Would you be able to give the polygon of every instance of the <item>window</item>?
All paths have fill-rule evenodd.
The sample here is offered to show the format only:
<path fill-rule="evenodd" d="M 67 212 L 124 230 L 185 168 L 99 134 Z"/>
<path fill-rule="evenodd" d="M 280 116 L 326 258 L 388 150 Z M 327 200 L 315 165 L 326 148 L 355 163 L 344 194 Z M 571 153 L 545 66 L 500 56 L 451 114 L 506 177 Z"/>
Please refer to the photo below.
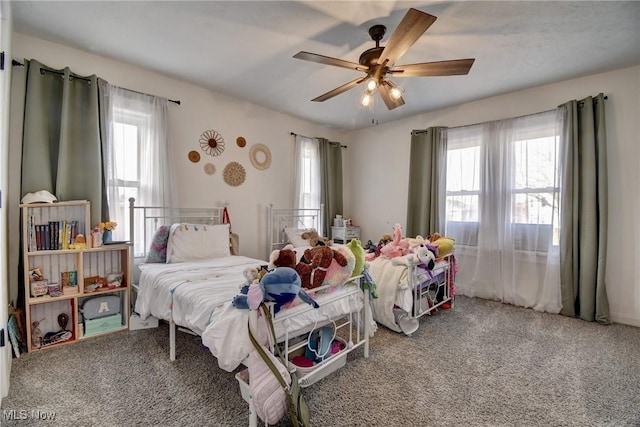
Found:
<path fill-rule="evenodd" d="M 298 209 L 321 209 L 320 176 L 320 165 L 319 142 L 317 139 L 296 135 L 295 156 L 294 197 L 294 207 Z M 313 217 L 304 218 L 304 227 L 310 227 L 314 225 Z M 318 224 L 319 228 L 318 232 L 323 236 L 322 224 Z"/>
<path fill-rule="evenodd" d="M 550 244 L 558 245 L 559 233 L 558 209 L 559 205 L 558 146 L 559 135 L 556 129 L 555 112 L 527 117 L 448 129 L 448 140 L 446 190 L 446 234 L 455 238 L 458 244 L 476 247 L 483 226 L 486 237 L 494 233 L 507 240 L 499 243 L 500 249 L 506 244 L 518 250 L 546 252 Z"/>
<path fill-rule="evenodd" d="M 129 240 L 130 235 L 129 212 L 129 198 L 135 198 L 137 206 L 175 207 L 175 182 L 173 176 L 172 165 L 168 157 L 167 100 L 117 87 L 104 82 L 105 121 L 107 128 L 107 141 L 106 178 L 110 219 L 119 223 L 114 235 L 114 240 Z M 148 248 L 153 232 L 144 228 L 153 225 L 143 224 L 141 215 L 135 226 L 136 232 L 134 254 L 139 256 Z"/>
<path fill-rule="evenodd" d="M 140 179 L 140 148 L 141 128 L 144 121 L 144 116 L 133 111 L 120 109 L 115 111 L 113 125 L 113 149 L 114 175 L 110 177 L 109 187 L 115 190 L 118 206 L 128 206 L 128 200 L 132 197 L 139 201 Z M 129 236 L 130 225 L 128 211 L 120 209 L 115 212 L 115 220 L 120 226 L 121 233 L 118 234 L 118 239 L 127 240 L 125 236 Z"/>
<path fill-rule="evenodd" d="M 514 142 L 515 184 L 511 199 L 512 207 L 512 222 L 517 227 L 516 240 L 516 247 L 520 249 L 544 251 L 548 247 L 550 237 L 554 246 L 559 244 L 558 210 L 559 204 L 559 187 L 557 162 L 558 158 L 558 136 L 552 135 L 517 141 Z M 545 231 L 541 233 L 535 232 L 537 227 Z"/>
<path fill-rule="evenodd" d="M 446 180 L 446 214 L 447 228 L 446 235 L 451 236 L 459 236 L 459 243 L 473 246 L 477 246 L 477 239 L 479 215 L 480 191 L 480 163 L 479 159 L 481 139 L 477 133 L 463 128 L 458 130 L 452 129 L 448 131 L 447 173 Z"/>

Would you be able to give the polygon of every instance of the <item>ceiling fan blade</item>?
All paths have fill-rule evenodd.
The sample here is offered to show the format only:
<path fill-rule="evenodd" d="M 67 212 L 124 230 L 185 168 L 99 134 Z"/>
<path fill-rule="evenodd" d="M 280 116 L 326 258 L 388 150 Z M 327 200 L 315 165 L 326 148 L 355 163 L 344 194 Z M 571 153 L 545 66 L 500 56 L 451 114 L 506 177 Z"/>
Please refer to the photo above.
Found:
<path fill-rule="evenodd" d="M 465 75 L 468 73 L 475 60 L 473 57 L 468 59 L 450 60 L 434 62 L 395 66 L 388 71 L 388 73 L 396 77 L 411 77 L 434 76 Z"/>
<path fill-rule="evenodd" d="M 311 100 L 317 102 L 322 102 L 333 97 L 338 95 L 352 88 L 365 81 L 366 77 L 361 77 L 336 88 L 326 93 Z"/>
<path fill-rule="evenodd" d="M 383 81 L 381 85 L 379 86 L 379 90 L 380 94 L 388 109 L 391 110 L 400 106 L 404 105 L 405 103 L 402 97 L 396 99 L 392 97 L 390 91 L 391 87 L 389 85 L 387 81 Z"/>
<path fill-rule="evenodd" d="M 378 60 L 378 64 L 385 64 L 387 67 L 393 65 L 424 33 L 433 23 L 437 18 L 429 14 L 420 11 L 416 9 L 411 8 L 404 17 L 390 38 Z"/>
<path fill-rule="evenodd" d="M 369 67 L 356 63 L 335 58 L 312 53 L 303 51 L 302 51 L 293 56 L 294 58 L 299 59 L 320 63 L 322 64 L 335 66 L 361 71 L 368 72 Z"/>

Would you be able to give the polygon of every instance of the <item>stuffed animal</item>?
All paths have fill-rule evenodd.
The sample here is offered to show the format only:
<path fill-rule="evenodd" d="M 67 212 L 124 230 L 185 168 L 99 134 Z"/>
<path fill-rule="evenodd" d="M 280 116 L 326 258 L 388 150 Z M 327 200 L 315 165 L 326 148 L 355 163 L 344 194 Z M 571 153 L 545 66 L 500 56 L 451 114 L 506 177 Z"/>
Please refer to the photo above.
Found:
<path fill-rule="evenodd" d="M 418 263 L 424 265 L 427 270 L 432 270 L 435 266 L 435 262 L 437 254 L 437 248 L 426 244 L 422 244 L 416 249 L 415 253 Z"/>
<path fill-rule="evenodd" d="M 440 259 L 451 253 L 453 253 L 455 248 L 455 239 L 442 236 L 438 233 L 433 233 L 435 234 L 430 235 L 428 239 L 434 246 L 438 247 L 438 259 Z"/>
<path fill-rule="evenodd" d="M 44 337 L 42 332 L 39 326 L 45 319 L 43 319 L 39 321 L 33 321 L 32 324 L 32 334 L 31 338 L 33 347 L 37 349 L 41 348 L 42 344 L 43 346 L 43 341 Z"/>
<path fill-rule="evenodd" d="M 342 284 L 348 279 L 351 278 L 356 266 L 356 258 L 355 256 L 348 246 L 342 245 L 334 248 L 337 253 L 327 269 L 325 277 L 321 285 L 336 286 Z M 346 263 L 342 264 L 341 257 L 340 255 L 344 256 Z"/>
<path fill-rule="evenodd" d="M 389 259 L 409 254 L 409 245 L 407 239 L 402 239 L 402 228 L 400 224 L 395 224 L 394 228 L 393 239 L 392 241 L 384 245 L 380 250 L 381 254 L 386 256 Z"/>
<path fill-rule="evenodd" d="M 257 266 L 253 267 L 248 267 L 242 272 L 246 280 L 245 284 L 241 288 L 241 293 L 247 294 L 249 286 L 254 283 L 260 281 L 267 271 L 265 266 Z"/>
<path fill-rule="evenodd" d="M 361 274 L 364 268 L 365 256 L 364 250 L 359 239 L 352 239 L 346 246 L 349 248 L 355 257 L 355 265 L 354 269 L 352 273 L 352 278 Z"/>
<path fill-rule="evenodd" d="M 407 239 L 409 250 L 412 254 L 420 245 L 425 244 L 430 242 L 422 237 L 422 236 L 418 235 L 414 238 L 409 238 Z"/>
<path fill-rule="evenodd" d="M 233 306 L 243 309 L 247 309 L 257 310 L 263 301 L 275 303 L 274 312 L 276 313 L 280 310 L 282 306 L 292 301 L 298 296 L 305 302 L 311 305 L 315 308 L 319 307 L 318 303 L 311 298 L 305 291 L 301 289 L 301 280 L 299 275 L 294 269 L 287 267 L 278 267 L 273 270 L 265 274 L 263 278 L 258 282 L 254 282 L 249 288 L 246 294 L 242 293 L 234 297 L 232 301 Z"/>
<path fill-rule="evenodd" d="M 413 265 L 422 265 L 430 272 L 435 266 L 435 262 L 437 255 L 437 247 L 427 244 L 423 244 L 416 248 L 414 253 L 392 259 L 392 265 L 401 265 L 409 263 Z"/>
<path fill-rule="evenodd" d="M 316 230 L 309 230 L 301 233 L 301 238 L 309 241 L 309 245 L 313 247 L 318 246 L 332 246 L 333 241 L 319 235 Z"/>
<path fill-rule="evenodd" d="M 297 257 L 293 245 L 290 244 L 279 250 L 274 250 L 270 255 L 268 270 L 272 270 L 278 267 L 286 267 L 295 268 L 297 261 Z"/>
<path fill-rule="evenodd" d="M 376 247 L 378 249 L 382 247 L 388 243 L 393 241 L 393 237 L 392 235 L 388 233 L 384 233 L 378 243 Z"/>
<path fill-rule="evenodd" d="M 302 281 L 302 287 L 306 289 L 313 289 L 322 286 L 324 280 L 328 269 L 334 259 L 342 266 L 347 266 L 347 260 L 343 254 L 327 246 L 317 246 L 306 250 L 300 262 L 296 265 L 296 269 Z"/>

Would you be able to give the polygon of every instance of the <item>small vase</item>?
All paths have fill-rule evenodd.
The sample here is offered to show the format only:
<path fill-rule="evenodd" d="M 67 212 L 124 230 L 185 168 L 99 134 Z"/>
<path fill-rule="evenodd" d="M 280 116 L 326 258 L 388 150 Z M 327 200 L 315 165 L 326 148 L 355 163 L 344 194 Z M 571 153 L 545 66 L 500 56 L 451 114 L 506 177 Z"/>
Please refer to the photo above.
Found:
<path fill-rule="evenodd" d="M 112 230 L 105 230 L 103 233 L 103 243 L 108 243 L 112 242 Z"/>

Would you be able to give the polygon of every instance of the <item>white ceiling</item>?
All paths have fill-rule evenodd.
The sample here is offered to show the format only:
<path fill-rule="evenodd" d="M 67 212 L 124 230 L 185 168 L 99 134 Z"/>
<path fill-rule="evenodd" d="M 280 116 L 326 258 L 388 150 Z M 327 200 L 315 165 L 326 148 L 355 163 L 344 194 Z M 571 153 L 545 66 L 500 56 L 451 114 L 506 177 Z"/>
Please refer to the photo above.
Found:
<path fill-rule="evenodd" d="M 135 65 L 227 95 L 320 124 L 348 130 L 360 128 L 487 97 L 539 85 L 640 64 L 640 2 L 594 1 L 559 2 L 519 1 L 343 1 L 339 2 L 319 1 L 194 1 L 21 1 L 12 2 L 15 31 Z M 467 76 L 394 78 L 405 90 L 405 105 L 389 112 L 380 98 L 371 110 L 356 105 L 362 88 L 357 87 L 321 103 L 309 100 L 362 75 L 357 71 L 294 59 L 293 55 L 302 50 L 356 62 L 363 50 L 376 46 L 367 33 L 373 24 L 385 24 L 388 33 L 381 42 L 383 46 L 410 6 L 438 17 L 436 21 L 396 64 L 407 64 L 474 57 L 476 61 Z"/>

